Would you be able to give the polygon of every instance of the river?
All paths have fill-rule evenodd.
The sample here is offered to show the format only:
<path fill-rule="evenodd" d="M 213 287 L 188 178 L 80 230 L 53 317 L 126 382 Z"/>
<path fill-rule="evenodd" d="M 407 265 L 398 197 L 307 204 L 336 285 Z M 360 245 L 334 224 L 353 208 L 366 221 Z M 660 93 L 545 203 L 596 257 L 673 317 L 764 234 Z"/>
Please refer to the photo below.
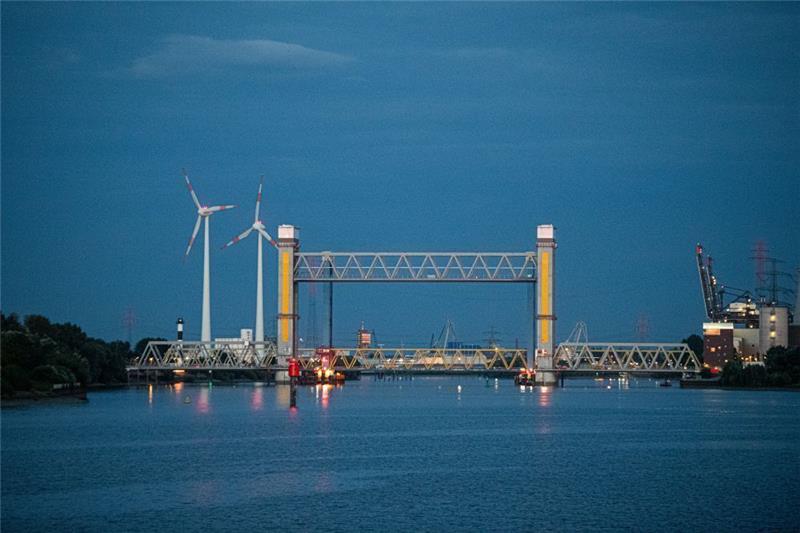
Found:
<path fill-rule="evenodd" d="M 800 526 L 800 394 L 793 392 L 660 389 L 654 380 L 568 381 L 565 389 L 515 387 L 511 381 L 468 377 L 423 377 L 383 382 L 367 376 L 339 387 L 300 387 L 296 409 L 290 409 L 288 386 L 167 385 L 89 393 L 89 402 L 44 404 L 2 409 L 2 531 L 208 531 L 221 529 L 334 531 L 358 529 L 409 531 L 473 530 L 482 531 L 537 530 L 798 530 Z"/>

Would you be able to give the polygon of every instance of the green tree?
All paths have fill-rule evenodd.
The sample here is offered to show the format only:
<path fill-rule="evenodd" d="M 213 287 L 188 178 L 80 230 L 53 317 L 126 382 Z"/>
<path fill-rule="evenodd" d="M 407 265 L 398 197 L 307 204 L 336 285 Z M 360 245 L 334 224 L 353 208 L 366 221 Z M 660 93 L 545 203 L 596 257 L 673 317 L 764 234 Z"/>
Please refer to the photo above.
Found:
<path fill-rule="evenodd" d="M 159 337 L 145 337 L 138 341 L 135 346 L 134 350 L 134 355 L 141 355 L 144 351 L 148 343 L 152 341 L 166 341 L 166 339 Z"/>
<path fill-rule="evenodd" d="M 721 384 L 728 386 L 744 386 L 744 370 L 741 360 L 735 359 L 726 363 L 722 370 L 721 377 Z"/>
<path fill-rule="evenodd" d="M 45 317 L 40 315 L 27 315 L 24 322 L 26 330 L 31 334 L 42 337 L 53 337 L 53 327 L 49 320 Z"/>
<path fill-rule="evenodd" d="M 20 323 L 18 315 L 14 313 L 7 315 L 0 313 L 0 331 L 4 332 L 9 331 L 24 331 L 24 326 Z"/>
<path fill-rule="evenodd" d="M 704 343 L 702 337 L 695 334 L 691 334 L 690 336 L 686 338 L 681 341 L 689 346 L 689 348 L 693 351 L 700 361 L 702 365 L 703 361 Z"/>

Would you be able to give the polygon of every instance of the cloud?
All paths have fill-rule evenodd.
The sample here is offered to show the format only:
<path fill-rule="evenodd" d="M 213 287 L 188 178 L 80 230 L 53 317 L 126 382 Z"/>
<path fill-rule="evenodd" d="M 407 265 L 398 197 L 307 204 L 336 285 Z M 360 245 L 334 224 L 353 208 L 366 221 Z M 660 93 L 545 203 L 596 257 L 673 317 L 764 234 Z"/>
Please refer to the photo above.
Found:
<path fill-rule="evenodd" d="M 235 68 L 272 68 L 286 70 L 305 70 L 340 65 L 355 61 L 349 56 L 305 47 L 301 45 L 263 39 L 257 40 L 218 40 L 208 37 L 184 35 L 174 35 L 163 39 L 162 46 L 152 54 L 137 58 L 123 72 L 137 78 L 160 78 L 186 74 L 212 74 Z"/>

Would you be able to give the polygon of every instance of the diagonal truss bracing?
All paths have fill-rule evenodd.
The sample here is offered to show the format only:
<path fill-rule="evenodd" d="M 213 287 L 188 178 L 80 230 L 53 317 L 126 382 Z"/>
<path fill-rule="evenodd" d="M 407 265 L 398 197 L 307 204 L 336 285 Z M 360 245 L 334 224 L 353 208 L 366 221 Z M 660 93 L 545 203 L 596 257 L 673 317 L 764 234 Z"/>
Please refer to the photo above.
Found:
<path fill-rule="evenodd" d="M 365 348 L 361 349 L 336 349 L 330 365 L 338 370 L 405 371 L 513 371 L 526 367 L 526 350 L 493 348 L 479 349 L 448 349 L 426 348 L 422 349 L 406 348 Z M 319 365 L 319 360 L 311 350 L 303 350 L 298 357 L 303 368 L 311 369 Z"/>
<path fill-rule="evenodd" d="M 276 364 L 276 345 L 272 342 L 195 342 L 173 341 L 150 341 L 142 353 L 128 370 L 225 370 L 266 369 Z"/>
<path fill-rule="evenodd" d="M 411 371 L 514 371 L 525 367 L 527 351 L 523 349 L 504 349 L 499 347 L 482 349 L 398 348 L 335 349 L 331 364 L 335 369 L 375 371 L 386 370 Z M 556 350 L 554 357 L 554 370 L 558 372 L 625 372 L 645 374 L 663 372 L 699 372 L 703 366 L 686 344 L 592 343 L 561 343 Z M 277 357 L 275 343 L 213 342 L 152 341 L 127 370 L 133 371 L 140 370 L 247 370 L 286 369 L 287 359 Z M 309 369 L 320 363 L 312 350 L 301 350 L 297 357 L 303 367 Z"/>
<path fill-rule="evenodd" d="M 655 372 L 699 372 L 702 366 L 694 353 L 686 344 L 680 343 L 671 344 L 655 343 L 561 343 L 554 353 L 554 365 L 557 370 L 570 371 L 609 371 L 650 373 Z"/>
<path fill-rule="evenodd" d="M 352 282 L 361 281 L 440 282 L 444 281 L 459 282 L 536 282 L 536 252 L 512 253 L 488 253 L 424 252 L 415 253 L 381 252 L 349 253 L 315 252 L 315 253 L 295 253 L 294 280 L 300 282 L 325 281 Z"/>

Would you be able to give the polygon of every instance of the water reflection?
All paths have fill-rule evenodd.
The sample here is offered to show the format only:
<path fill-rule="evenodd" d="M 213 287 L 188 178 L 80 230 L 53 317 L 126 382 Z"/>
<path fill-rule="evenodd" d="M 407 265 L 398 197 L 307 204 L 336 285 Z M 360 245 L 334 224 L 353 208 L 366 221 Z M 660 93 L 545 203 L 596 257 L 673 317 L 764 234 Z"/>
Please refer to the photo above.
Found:
<path fill-rule="evenodd" d="M 153 384 L 148 384 L 148 402 L 151 406 L 153 404 L 153 400 L 154 388 Z"/>
<path fill-rule="evenodd" d="M 550 407 L 552 399 L 551 396 L 553 387 L 549 386 L 538 386 L 539 393 L 538 400 L 538 405 L 541 407 Z"/>
<path fill-rule="evenodd" d="M 263 405 L 263 388 L 256 386 L 253 390 L 251 397 L 250 406 L 253 411 L 258 411 L 262 409 Z"/>
<path fill-rule="evenodd" d="M 210 410 L 209 396 L 210 398 L 210 388 L 200 388 L 198 401 L 196 403 L 197 407 L 197 411 L 202 414 L 207 414 Z"/>
<path fill-rule="evenodd" d="M 327 409 L 329 402 L 330 393 L 333 385 L 327 384 L 317 384 L 315 387 L 315 398 L 317 402 L 321 405 L 323 409 Z"/>
<path fill-rule="evenodd" d="M 277 404 L 282 407 L 290 407 L 290 386 L 286 385 L 279 385 L 275 387 L 275 396 Z"/>

